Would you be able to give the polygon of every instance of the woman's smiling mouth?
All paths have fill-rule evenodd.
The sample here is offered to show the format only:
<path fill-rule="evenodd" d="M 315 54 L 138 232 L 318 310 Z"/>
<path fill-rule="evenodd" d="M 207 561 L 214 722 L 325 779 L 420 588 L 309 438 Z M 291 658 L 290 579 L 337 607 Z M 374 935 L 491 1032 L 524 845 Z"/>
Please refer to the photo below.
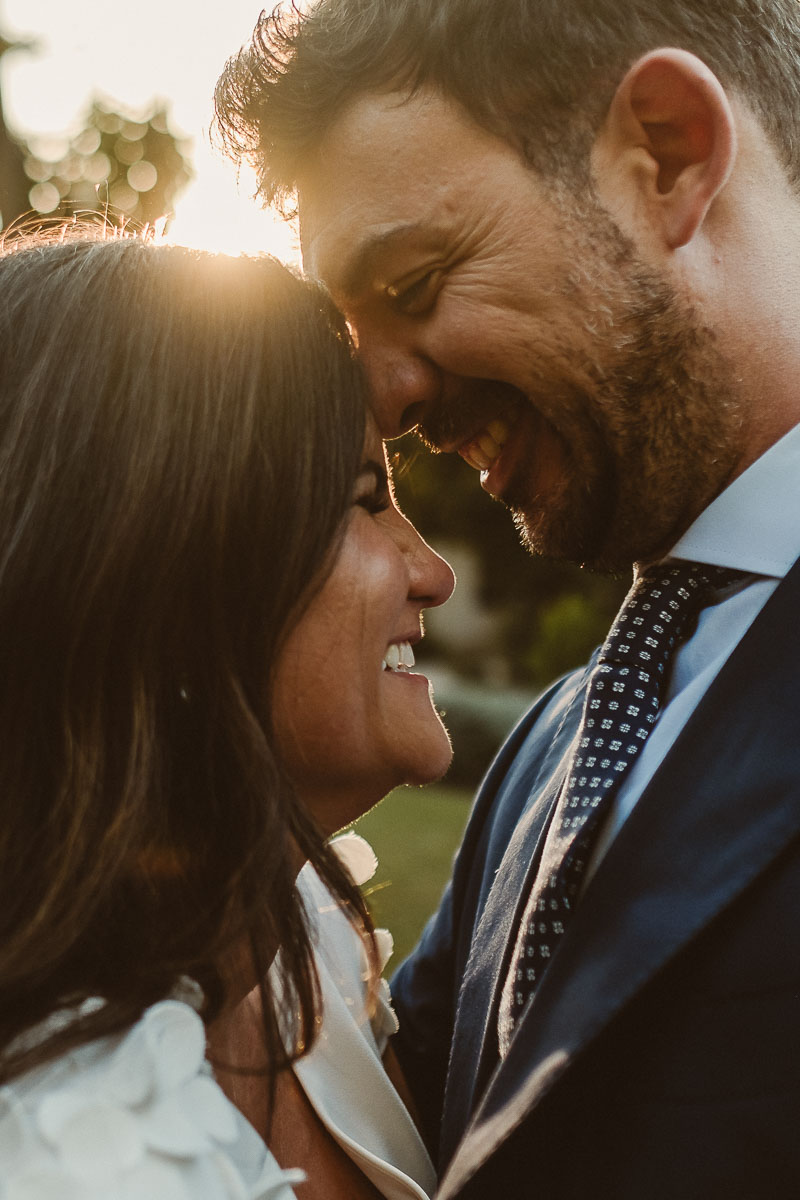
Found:
<path fill-rule="evenodd" d="M 383 660 L 383 669 L 393 672 L 406 672 L 415 666 L 415 658 L 411 644 L 407 641 L 393 643 L 388 647 Z"/>

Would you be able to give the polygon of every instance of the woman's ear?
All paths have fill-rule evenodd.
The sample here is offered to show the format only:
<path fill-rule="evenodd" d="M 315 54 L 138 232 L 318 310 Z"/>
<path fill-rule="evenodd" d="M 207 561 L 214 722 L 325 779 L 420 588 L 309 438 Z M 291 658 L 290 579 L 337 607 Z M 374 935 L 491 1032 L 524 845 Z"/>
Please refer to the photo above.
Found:
<path fill-rule="evenodd" d="M 678 49 L 658 49 L 637 60 L 620 83 L 593 148 L 592 165 L 600 194 L 619 218 L 625 209 L 635 222 L 644 220 L 670 250 L 687 244 L 700 227 L 712 203 L 728 179 L 736 154 L 736 127 L 727 96 L 715 75 L 696 56 Z"/>

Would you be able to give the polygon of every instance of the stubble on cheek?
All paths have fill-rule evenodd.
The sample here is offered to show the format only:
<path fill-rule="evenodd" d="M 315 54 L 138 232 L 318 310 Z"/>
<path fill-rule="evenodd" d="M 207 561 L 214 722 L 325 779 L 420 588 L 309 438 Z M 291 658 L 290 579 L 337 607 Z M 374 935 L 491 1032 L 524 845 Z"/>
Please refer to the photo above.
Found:
<path fill-rule="evenodd" d="M 622 368 L 600 382 L 594 394 L 564 396 L 560 416 L 562 449 L 557 470 L 521 470 L 505 497 L 525 544 L 535 554 L 566 560 L 600 571 L 620 572 L 635 562 L 661 558 L 730 479 L 741 456 L 741 409 L 733 380 L 711 337 L 681 322 L 672 329 L 668 347 L 647 336 L 647 327 Z"/>
<path fill-rule="evenodd" d="M 614 339 L 597 349 L 596 358 L 587 365 L 596 382 L 572 409 L 579 419 L 574 422 L 577 476 L 562 503 L 553 505 L 546 553 L 554 553 L 595 569 L 614 572 L 662 557 L 734 476 L 743 451 L 743 407 L 737 375 L 719 349 L 715 337 L 688 301 L 678 296 L 665 281 L 634 263 L 627 274 L 625 304 L 619 308 Z"/>
<path fill-rule="evenodd" d="M 516 466 L 504 486 L 502 500 L 512 512 L 524 545 L 535 554 L 582 564 L 595 559 L 595 548 L 612 521 L 617 502 L 618 464 L 597 412 L 597 376 L 581 351 L 561 348 L 544 356 L 540 345 L 535 368 L 529 375 L 530 390 L 525 402 L 529 415 L 517 424 Z"/>
<path fill-rule="evenodd" d="M 570 454 L 564 457 L 560 477 L 551 480 L 547 490 L 528 490 L 527 495 L 523 486 L 508 496 L 507 501 L 524 545 L 534 554 L 584 565 L 595 566 L 597 546 L 605 541 L 605 531 L 612 522 L 616 501 L 616 473 L 604 459 L 606 470 L 599 470 L 596 463 L 582 463 Z"/>

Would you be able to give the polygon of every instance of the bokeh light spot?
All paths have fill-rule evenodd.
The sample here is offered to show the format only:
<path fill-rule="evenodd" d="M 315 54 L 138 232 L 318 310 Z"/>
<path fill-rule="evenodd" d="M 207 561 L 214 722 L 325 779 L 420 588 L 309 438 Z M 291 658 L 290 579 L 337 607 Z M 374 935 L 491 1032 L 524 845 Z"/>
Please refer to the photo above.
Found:
<path fill-rule="evenodd" d="M 112 134 L 117 133 L 121 130 L 122 124 L 122 119 L 118 114 L 106 111 L 99 110 L 96 117 L 96 123 L 99 130 L 104 133 Z"/>
<path fill-rule="evenodd" d="M 147 131 L 147 123 L 128 120 L 124 120 L 121 126 L 122 137 L 130 141 L 137 141 L 143 137 Z"/>
<path fill-rule="evenodd" d="M 143 157 L 144 149 L 142 141 L 137 139 L 133 141 L 128 139 L 123 135 L 116 142 L 114 148 L 115 157 L 121 162 L 127 165 L 133 164 L 137 162 Z"/>
<path fill-rule="evenodd" d="M 158 173 L 156 167 L 151 163 L 143 160 L 131 166 L 127 173 L 127 179 L 129 186 L 138 193 L 147 192 L 154 187 L 158 179 Z"/>
<path fill-rule="evenodd" d="M 82 155 L 87 156 L 92 155 L 99 149 L 101 138 L 100 130 L 96 128 L 87 128 L 80 133 L 73 141 L 73 148 Z"/>
<path fill-rule="evenodd" d="M 102 152 L 97 152 L 87 159 L 84 164 L 83 173 L 85 179 L 95 184 L 100 183 L 109 177 L 111 166 L 110 160 L 106 154 Z"/>
<path fill-rule="evenodd" d="M 44 182 L 51 178 L 52 172 L 52 168 L 51 164 L 46 163 L 34 156 L 27 156 L 24 161 L 24 170 L 28 178 L 35 182 Z"/>
<path fill-rule="evenodd" d="M 131 212 L 136 208 L 138 201 L 138 193 L 121 180 L 112 185 L 109 192 L 109 200 L 111 205 L 123 212 Z"/>
<path fill-rule="evenodd" d="M 78 155 L 72 154 L 62 161 L 58 168 L 58 173 L 61 178 L 71 183 L 80 180 L 83 176 L 83 161 Z"/>
<path fill-rule="evenodd" d="M 49 182 L 39 182 L 31 189 L 28 197 L 32 208 L 41 213 L 49 213 L 54 211 L 59 205 L 61 198 L 58 188 Z"/>

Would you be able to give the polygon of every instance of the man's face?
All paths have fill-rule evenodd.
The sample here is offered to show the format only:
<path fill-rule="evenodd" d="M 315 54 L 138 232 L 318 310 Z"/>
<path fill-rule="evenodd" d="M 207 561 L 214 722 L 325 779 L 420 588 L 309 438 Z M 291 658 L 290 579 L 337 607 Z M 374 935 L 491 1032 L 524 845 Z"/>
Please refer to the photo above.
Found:
<path fill-rule="evenodd" d="M 334 123 L 300 184 L 300 217 L 306 269 L 324 279 L 353 326 L 370 378 L 374 410 L 385 437 L 415 426 L 435 448 L 459 451 L 482 472 L 482 485 L 511 508 L 527 542 L 537 552 L 611 569 L 662 554 L 728 480 L 741 453 L 735 382 L 708 332 L 662 276 L 647 267 L 595 199 L 546 186 L 509 144 L 476 126 L 460 108 L 432 95 L 363 95 Z"/>

